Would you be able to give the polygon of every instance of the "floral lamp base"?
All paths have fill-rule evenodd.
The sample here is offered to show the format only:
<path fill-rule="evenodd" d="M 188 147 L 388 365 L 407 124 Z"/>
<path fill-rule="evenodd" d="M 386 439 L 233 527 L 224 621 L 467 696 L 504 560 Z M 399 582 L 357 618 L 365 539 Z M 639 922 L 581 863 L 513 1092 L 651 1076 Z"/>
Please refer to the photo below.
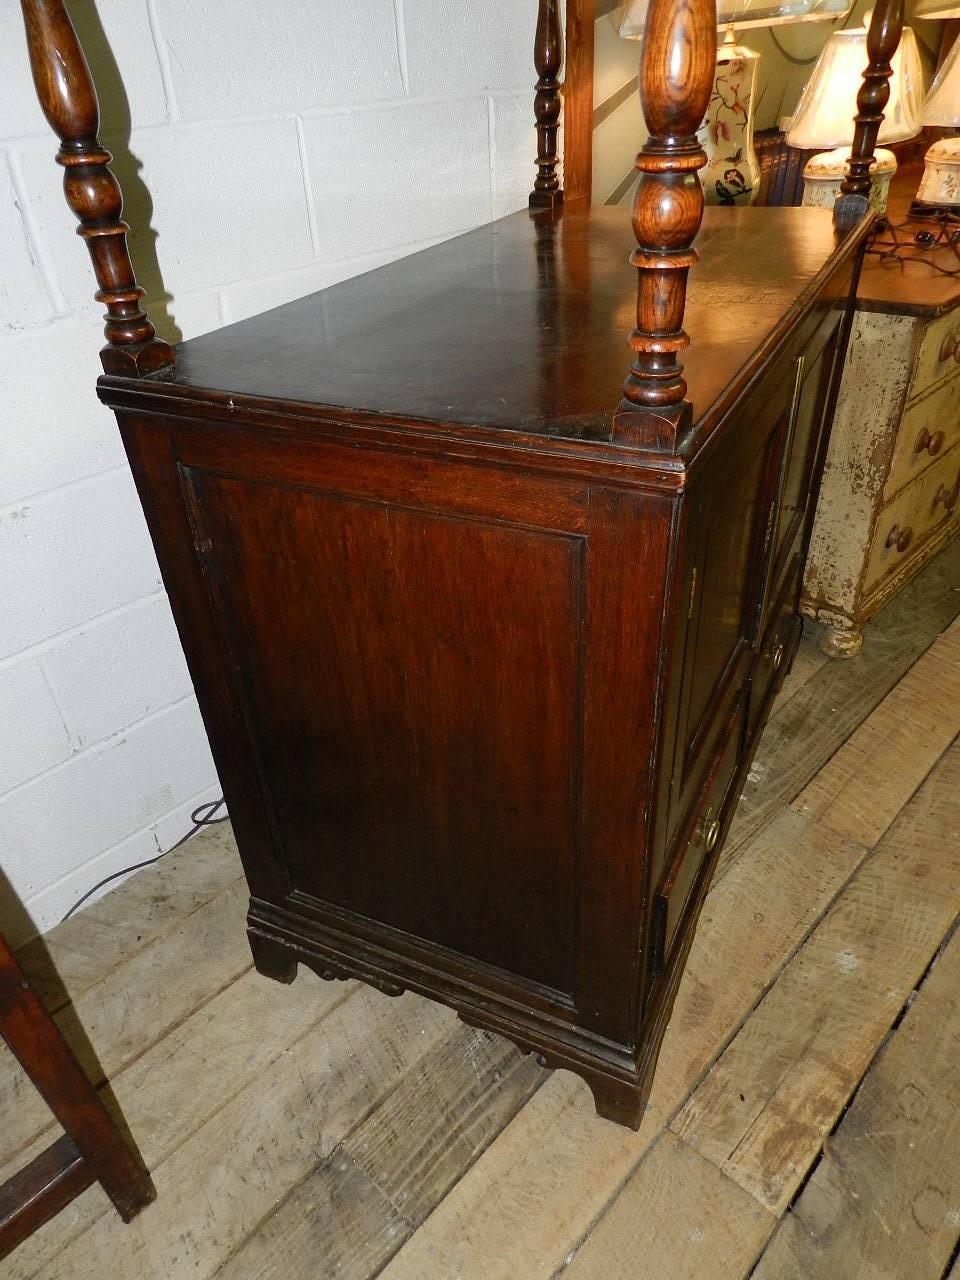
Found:
<path fill-rule="evenodd" d="M 817 154 L 808 162 L 803 171 L 804 185 L 802 204 L 806 206 L 832 209 L 842 183 L 850 153 L 850 146 L 843 146 L 830 151 Z M 877 215 L 885 214 L 890 185 L 897 168 L 896 159 L 892 152 L 881 148 L 877 150 L 870 171 L 872 182 L 870 201 Z"/>
<path fill-rule="evenodd" d="M 759 55 L 748 48 L 732 43 L 727 39 L 718 48 L 714 85 L 706 116 L 698 132 L 698 138 L 708 157 L 706 166 L 700 172 L 706 203 L 716 205 L 750 205 L 756 200 L 759 188 L 760 168 L 753 145 L 753 104 L 759 59 Z"/>
<path fill-rule="evenodd" d="M 960 216 L 960 137 L 947 137 L 933 144 L 926 153 L 924 174 L 914 202 L 911 208 L 911 214 L 931 214 L 950 213 Z"/>

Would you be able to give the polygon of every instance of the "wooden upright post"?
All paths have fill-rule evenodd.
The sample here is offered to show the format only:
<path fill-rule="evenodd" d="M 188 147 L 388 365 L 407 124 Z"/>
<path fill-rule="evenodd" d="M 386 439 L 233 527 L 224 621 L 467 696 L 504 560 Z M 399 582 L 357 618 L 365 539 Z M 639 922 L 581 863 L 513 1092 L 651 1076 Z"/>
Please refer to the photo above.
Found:
<path fill-rule="evenodd" d="M 624 385 L 624 395 L 613 423 L 616 439 L 665 448 L 671 448 L 690 413 L 678 354 L 690 341 L 683 327 L 688 272 L 698 259 L 691 246 L 702 220 L 704 200 L 698 172 L 708 159 L 695 134 L 706 112 L 714 76 L 716 49 L 716 0 L 651 0 L 643 43 L 640 78 L 641 102 L 650 137 L 635 162 L 641 176 L 633 203 L 632 222 L 638 245 L 630 260 L 639 271 L 636 327 L 628 340 L 635 356 Z"/>
<path fill-rule="evenodd" d="M 564 64 L 562 117 L 563 121 L 563 189 L 565 206 L 575 203 L 590 205 L 592 197 L 592 176 L 594 85 L 595 0 L 566 0 L 566 44 Z"/>
<path fill-rule="evenodd" d="M 559 158 L 558 135 L 561 106 L 560 82 L 559 77 L 563 62 L 563 39 L 559 0 L 540 0 L 535 41 L 535 65 L 538 75 L 535 100 L 535 115 L 538 141 L 537 174 L 529 202 L 531 209 L 551 208 L 562 204 L 563 195 L 557 170 Z"/>
<path fill-rule="evenodd" d="M 834 207 L 834 220 L 838 230 L 850 230 L 868 210 L 871 186 L 870 167 L 873 160 L 879 131 L 890 94 L 891 63 L 901 38 L 904 16 L 904 0 L 878 0 L 872 16 L 867 38 L 868 65 L 863 74 L 863 81 L 858 94 L 854 137 L 848 169 Z"/>
<path fill-rule="evenodd" d="M 97 297 L 107 308 L 105 331 L 107 345 L 100 354 L 106 372 L 142 376 L 174 362 L 172 347 L 157 337 L 154 328 L 140 305 L 145 292 L 137 285 L 127 245 L 127 226 L 121 219 L 123 203 L 120 186 L 108 166 L 112 155 L 98 142 L 99 106 L 88 64 L 62 0 L 21 0 L 33 78 L 45 117 L 62 142 L 57 159 L 64 168 L 64 189 L 67 203 L 79 221 L 78 234 L 86 241 L 99 287 Z"/>

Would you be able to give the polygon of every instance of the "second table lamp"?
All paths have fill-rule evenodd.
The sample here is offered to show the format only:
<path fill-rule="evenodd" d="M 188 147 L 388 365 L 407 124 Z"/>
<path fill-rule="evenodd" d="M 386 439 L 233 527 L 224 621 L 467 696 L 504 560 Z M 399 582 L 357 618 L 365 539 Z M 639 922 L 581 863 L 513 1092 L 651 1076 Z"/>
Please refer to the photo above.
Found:
<path fill-rule="evenodd" d="M 960 136 L 949 136 L 936 141 L 928 150 L 925 157 L 925 171 L 910 213 L 929 216 L 946 213 L 960 216 Z M 922 120 L 924 125 L 939 128 L 957 129 L 960 125 L 960 38 L 954 43 L 935 78 L 923 107 Z"/>
<path fill-rule="evenodd" d="M 866 48 L 868 13 L 863 26 L 832 32 L 804 89 L 785 139 L 790 147 L 807 150 L 825 148 L 805 165 L 803 205 L 832 207 L 843 178 L 854 135 L 856 100 L 864 68 L 869 60 Z M 879 135 L 880 144 L 889 144 L 915 137 L 922 129 L 923 72 L 915 34 L 906 25 L 894 58 L 889 97 Z M 880 148 L 871 171 L 874 180 L 871 199 L 878 213 L 884 213 L 891 180 L 897 166 L 893 152 Z"/>

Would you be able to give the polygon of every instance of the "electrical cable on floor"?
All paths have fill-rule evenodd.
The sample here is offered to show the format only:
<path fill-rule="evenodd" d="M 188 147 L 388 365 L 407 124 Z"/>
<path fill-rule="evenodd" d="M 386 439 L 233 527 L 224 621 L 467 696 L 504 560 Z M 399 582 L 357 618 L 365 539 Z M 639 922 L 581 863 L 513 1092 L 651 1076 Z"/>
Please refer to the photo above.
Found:
<path fill-rule="evenodd" d="M 182 845 L 204 827 L 216 825 L 228 820 L 229 814 L 219 818 L 214 817 L 218 810 L 225 805 L 222 797 L 215 801 L 207 802 L 197 807 L 191 815 L 192 828 L 170 848 L 150 858 L 119 870 L 104 878 L 85 893 L 78 901 L 74 903 L 62 918 L 61 923 L 67 920 L 97 891 L 114 880 L 138 870 L 154 864 Z"/>

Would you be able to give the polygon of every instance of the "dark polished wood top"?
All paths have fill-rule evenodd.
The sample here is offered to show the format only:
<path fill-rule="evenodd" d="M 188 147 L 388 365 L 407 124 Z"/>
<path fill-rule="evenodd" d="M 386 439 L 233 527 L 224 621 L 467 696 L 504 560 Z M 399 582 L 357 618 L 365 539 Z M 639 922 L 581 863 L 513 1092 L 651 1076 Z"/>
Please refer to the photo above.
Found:
<path fill-rule="evenodd" d="M 960 306 L 960 275 L 949 277 L 936 270 L 936 265 L 952 271 L 960 266 L 960 254 L 947 245 L 928 250 L 911 245 L 916 230 L 936 229 L 936 225 L 928 220 L 908 218 L 909 208 L 919 186 L 924 167 L 922 155 L 900 165 L 891 185 L 886 216 L 896 228 L 897 239 L 910 247 L 910 253 L 926 261 L 905 261 L 882 257 L 872 252 L 866 253 L 858 291 L 858 306 L 863 310 L 889 312 L 933 318 Z M 881 231 L 876 238 L 878 249 L 885 246 L 879 242 L 890 242 L 890 233 Z"/>
<path fill-rule="evenodd" d="M 597 207 L 531 215 L 526 210 L 318 293 L 180 345 L 174 366 L 144 381 L 104 376 L 100 391 L 106 402 L 125 407 L 159 401 L 175 413 L 174 400 L 212 400 L 236 419 L 264 400 L 339 407 L 356 414 L 503 429 L 568 439 L 609 440 L 612 416 L 620 399 L 628 335 L 634 323 L 636 283 L 627 261 L 634 246 L 630 220 L 620 208 Z M 802 316 L 812 294 L 840 256 L 851 255 L 870 225 L 866 221 L 840 244 L 828 212 L 808 208 L 710 209 L 696 243 L 701 260 L 691 273 L 686 325 L 692 341 L 683 358 L 695 422 L 730 403 L 774 343 Z"/>

